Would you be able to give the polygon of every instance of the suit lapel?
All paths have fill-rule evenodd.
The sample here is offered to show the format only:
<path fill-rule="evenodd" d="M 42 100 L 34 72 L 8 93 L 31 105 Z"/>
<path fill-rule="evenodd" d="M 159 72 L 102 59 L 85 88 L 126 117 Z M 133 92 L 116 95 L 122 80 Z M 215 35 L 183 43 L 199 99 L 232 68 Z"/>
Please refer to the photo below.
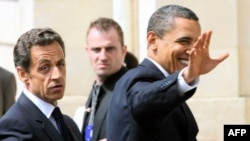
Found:
<path fill-rule="evenodd" d="M 55 128 L 51 123 L 49 120 L 48 121 L 44 121 L 42 124 L 42 128 L 43 130 L 47 135 L 48 136 L 53 140 L 57 141 L 58 140 L 63 141 L 63 139 L 59 132 L 56 130 L 55 129 Z"/>
<path fill-rule="evenodd" d="M 82 130 L 82 135 L 84 135 L 84 133 L 85 129 L 84 129 L 87 125 L 87 118 L 89 115 L 91 111 L 91 107 L 92 93 L 93 90 L 92 90 L 89 96 L 87 101 L 86 101 L 84 114 L 82 128 L 81 132 Z"/>
<path fill-rule="evenodd" d="M 18 101 L 30 118 L 32 120 L 33 120 L 38 124 L 33 126 L 40 127 L 43 132 L 44 130 L 44 134 L 45 134 L 54 141 L 63 141 L 62 137 L 61 136 L 54 126 L 53 126 L 51 122 L 40 110 L 36 105 L 32 102 L 22 93 L 19 98 Z"/>
<path fill-rule="evenodd" d="M 100 91 L 105 91 L 104 93 L 100 92 L 105 95 L 103 97 L 103 98 L 98 106 L 98 110 L 96 112 L 94 122 L 94 128 L 93 136 L 92 140 L 97 140 L 99 135 L 100 134 L 102 129 L 106 128 L 106 123 L 104 123 L 106 119 L 107 110 L 109 106 L 111 99 L 113 91 L 113 89 L 117 80 L 126 72 L 126 68 L 124 67 L 122 67 L 117 73 L 109 77 L 104 83 L 101 88 L 102 90 Z M 85 105 L 86 109 L 90 109 L 91 107 L 92 94 L 93 88 L 92 88 L 91 92 Z M 83 124 L 83 128 L 85 128 L 87 124 L 87 117 L 89 116 L 90 112 L 87 110 L 85 110 L 84 113 Z M 82 133 L 84 133 L 85 129 L 82 129 Z M 93 85 L 94 87 L 95 83 L 95 81 Z"/>
<path fill-rule="evenodd" d="M 69 130 L 71 135 L 72 136 L 74 141 L 78 141 L 82 140 L 81 134 L 80 131 L 79 131 L 77 126 L 72 119 L 68 116 L 64 115 L 64 117 L 63 115 L 65 123 Z"/>
<path fill-rule="evenodd" d="M 107 127 L 103 124 L 107 124 L 105 123 L 106 121 L 105 122 L 107 111 L 107 110 L 109 106 L 112 95 L 112 92 L 110 91 L 106 91 L 106 93 L 102 100 L 102 101 L 99 106 L 98 110 L 97 110 L 95 118 L 95 123 L 94 121 L 95 125 L 94 126 L 95 130 L 93 134 L 93 140 L 97 140 L 98 138 L 98 132 L 99 134 L 101 129 L 102 131 L 101 127 L 105 126 L 103 127 Z"/>

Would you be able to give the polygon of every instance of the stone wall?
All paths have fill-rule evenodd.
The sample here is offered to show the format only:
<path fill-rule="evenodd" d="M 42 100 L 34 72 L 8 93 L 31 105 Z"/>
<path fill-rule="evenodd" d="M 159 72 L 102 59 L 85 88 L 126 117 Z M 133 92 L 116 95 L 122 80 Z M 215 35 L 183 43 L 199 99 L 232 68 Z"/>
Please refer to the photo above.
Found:
<path fill-rule="evenodd" d="M 149 0 L 145 2 L 145 0 L 107 0 L 103 1 L 97 0 L 41 0 L 2 0 L 0 3 L 0 66 L 4 67 L 16 74 L 13 62 L 12 50 L 17 38 L 24 32 L 34 27 L 51 27 L 61 34 L 65 42 L 66 48 L 67 74 L 67 84 L 65 96 L 59 103 L 63 111 L 73 117 L 76 108 L 84 104 L 87 97 L 93 81 L 93 73 L 85 53 L 85 37 L 86 31 L 90 22 L 100 16 L 111 17 L 118 21 L 121 24 L 125 34 L 125 42 L 128 46 L 128 49 L 136 54 L 141 61 L 145 57 L 146 47 L 146 26 L 149 17 L 155 9 L 163 5 L 173 3 L 180 4 L 189 7 L 199 16 L 201 25 L 203 31 L 213 30 L 212 40 L 210 46 L 210 52 L 212 57 L 216 57 L 225 52 L 230 52 L 230 57 L 211 73 L 200 77 L 200 83 L 197 91 L 193 98 L 189 99 L 188 102 L 197 120 L 200 130 L 198 136 L 198 140 L 203 141 L 219 141 L 223 140 L 223 124 L 250 124 L 250 102 L 249 98 L 250 92 L 250 66 L 248 65 L 250 61 L 248 55 L 250 51 L 250 40 L 248 39 L 250 34 L 250 20 L 249 11 L 250 1 L 246 0 L 219 0 L 201 1 L 195 0 L 191 1 L 181 0 Z M 22 84 L 18 82 L 18 97 L 21 90 Z"/>

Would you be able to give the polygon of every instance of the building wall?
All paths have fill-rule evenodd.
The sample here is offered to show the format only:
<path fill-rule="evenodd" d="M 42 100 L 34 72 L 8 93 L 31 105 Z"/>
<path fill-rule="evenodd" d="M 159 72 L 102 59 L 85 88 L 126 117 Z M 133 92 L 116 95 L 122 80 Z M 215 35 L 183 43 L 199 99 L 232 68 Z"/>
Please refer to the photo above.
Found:
<path fill-rule="evenodd" d="M 112 17 L 112 0 L 106 0 L 106 3 L 99 4 L 100 0 L 76 0 L 72 1 L 68 0 L 34 0 L 34 27 L 42 27 L 47 26 L 52 28 L 62 35 L 63 40 L 64 38 L 66 48 L 67 82 L 66 90 L 64 99 L 59 101 L 65 112 L 73 116 L 75 110 L 79 105 L 83 105 L 89 93 L 93 80 L 93 74 L 88 60 L 85 53 L 85 35 L 90 22 L 100 16 Z"/>
<path fill-rule="evenodd" d="M 89 23 L 98 17 L 103 16 L 113 18 L 119 22 L 124 30 L 125 40 L 129 50 L 133 52 L 141 60 L 146 56 L 146 28 L 148 19 L 154 10 L 164 5 L 174 3 L 189 7 L 199 16 L 203 32 L 212 29 L 213 31 L 212 39 L 210 45 L 210 53 L 212 57 L 216 57 L 225 52 L 230 52 L 230 57 L 209 74 L 200 77 L 200 83 L 196 93 L 188 102 L 195 116 L 199 126 L 198 140 L 203 141 L 219 141 L 223 140 L 223 124 L 250 124 L 250 114 L 249 110 L 250 102 L 249 98 L 250 92 L 250 72 L 249 59 L 248 55 L 250 43 L 248 38 L 250 33 L 248 8 L 250 4 L 248 0 L 219 0 L 202 1 L 194 0 L 190 1 L 182 0 L 109 0 L 102 1 L 96 0 L 75 0 L 73 1 L 67 0 L 3 0 L 0 3 L 0 65 L 8 69 L 16 74 L 14 66 L 12 53 L 14 45 L 18 37 L 29 29 L 35 27 L 50 27 L 54 29 L 61 35 L 65 42 L 66 48 L 67 74 L 67 84 L 65 96 L 59 103 L 63 111 L 73 117 L 77 107 L 84 104 L 90 90 L 94 77 L 91 67 L 84 51 L 85 43 L 85 36 Z M 22 84 L 18 82 L 18 97 L 21 90 Z"/>

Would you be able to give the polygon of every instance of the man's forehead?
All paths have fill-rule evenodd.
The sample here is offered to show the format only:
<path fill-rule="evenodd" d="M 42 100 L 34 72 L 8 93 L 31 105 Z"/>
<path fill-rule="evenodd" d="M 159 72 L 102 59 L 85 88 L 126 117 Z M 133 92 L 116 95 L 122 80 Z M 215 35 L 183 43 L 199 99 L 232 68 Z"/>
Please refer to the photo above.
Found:
<path fill-rule="evenodd" d="M 98 41 L 94 41 L 90 42 L 87 46 L 90 48 L 101 48 L 106 49 L 112 47 L 117 47 L 117 48 L 121 46 L 119 41 L 104 40 L 103 40 L 99 42 Z"/>
<path fill-rule="evenodd" d="M 64 54 L 61 48 L 59 47 L 51 48 L 53 47 L 43 47 L 39 46 L 41 47 L 32 47 L 31 50 L 31 58 L 33 61 L 40 62 L 49 62 L 63 60 L 64 58 Z"/>

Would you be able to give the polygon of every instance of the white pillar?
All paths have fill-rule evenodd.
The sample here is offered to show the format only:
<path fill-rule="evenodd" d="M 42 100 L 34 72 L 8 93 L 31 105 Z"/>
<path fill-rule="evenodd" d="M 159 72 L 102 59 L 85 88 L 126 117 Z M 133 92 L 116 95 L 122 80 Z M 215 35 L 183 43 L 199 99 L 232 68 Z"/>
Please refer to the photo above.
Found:
<path fill-rule="evenodd" d="M 128 0 L 113 0 L 113 19 L 118 22 L 123 30 L 124 34 L 124 41 L 127 46 L 128 46 L 128 50 L 133 51 L 135 47 L 135 41 L 133 36 L 136 36 L 134 35 L 133 24 L 135 22 L 130 20 L 133 19 L 133 16 L 131 12 L 133 11 L 133 4 Z"/>
<path fill-rule="evenodd" d="M 142 59 L 146 57 L 147 53 L 147 46 L 146 37 L 146 33 L 148 22 L 149 19 L 153 12 L 155 11 L 156 7 L 156 0 L 138 0 L 138 7 L 139 5 L 138 12 L 138 22 L 139 38 L 139 57 L 140 63 Z"/>
<path fill-rule="evenodd" d="M 19 11 L 20 16 L 19 14 L 20 20 L 20 30 L 21 34 L 32 28 L 34 28 L 34 0 L 19 0 L 20 12 Z"/>

